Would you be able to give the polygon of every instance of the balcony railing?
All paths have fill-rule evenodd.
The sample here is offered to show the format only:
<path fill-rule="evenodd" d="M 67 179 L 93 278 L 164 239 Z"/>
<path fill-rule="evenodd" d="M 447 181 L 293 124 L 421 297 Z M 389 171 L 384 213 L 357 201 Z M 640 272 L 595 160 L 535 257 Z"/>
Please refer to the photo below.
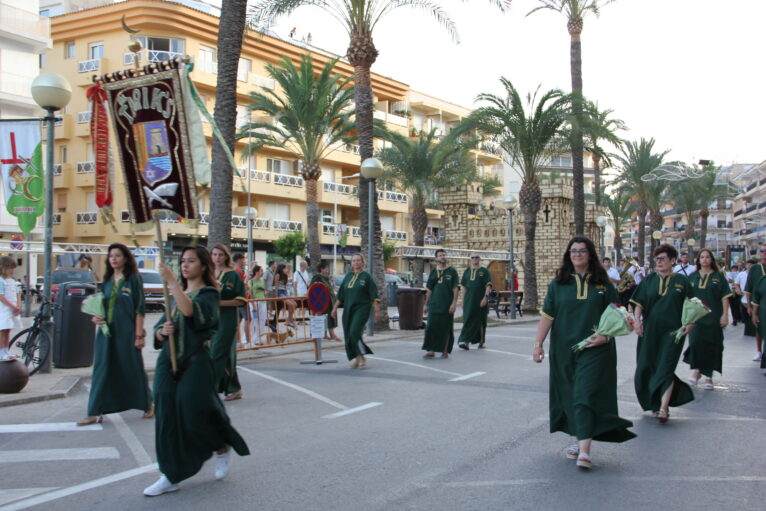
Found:
<path fill-rule="evenodd" d="M 79 124 L 85 123 L 89 123 L 91 119 L 91 111 L 82 111 L 77 113 L 76 122 Z"/>
<path fill-rule="evenodd" d="M 50 19 L 32 12 L 18 8 L 3 2 L 0 5 L 0 25 L 10 26 L 16 31 L 23 32 L 27 34 L 31 34 L 39 38 L 50 38 Z"/>
<path fill-rule="evenodd" d="M 54 164 L 53 170 L 53 174 L 54 176 L 58 176 L 62 175 L 63 171 L 63 167 L 62 164 Z"/>
<path fill-rule="evenodd" d="M 402 231 L 388 230 L 384 230 L 384 236 L 390 240 L 395 241 L 407 241 L 407 233 Z"/>
<path fill-rule="evenodd" d="M 98 211 L 89 211 L 85 212 L 76 212 L 76 224 L 93 224 L 97 223 L 98 217 Z"/>
<path fill-rule="evenodd" d="M 360 228 L 361 227 L 355 226 L 351 226 L 351 236 L 354 237 L 361 237 Z"/>
<path fill-rule="evenodd" d="M 337 193 L 349 195 L 356 195 L 358 192 L 358 186 L 331 182 L 324 182 L 323 187 L 324 191 Z"/>
<path fill-rule="evenodd" d="M 247 228 L 247 217 L 245 216 L 233 215 L 231 223 L 232 227 L 241 228 Z M 270 221 L 268 218 L 254 218 L 252 225 L 254 229 L 268 229 Z"/>
<path fill-rule="evenodd" d="M 175 58 L 184 58 L 184 53 L 155 50 L 147 50 L 145 49 L 138 53 L 140 57 L 140 62 L 143 64 L 150 62 L 160 62 L 172 60 Z M 134 58 L 137 54 L 130 52 L 126 52 L 123 57 L 123 65 L 130 66 L 134 65 Z"/>
<path fill-rule="evenodd" d="M 92 59 L 88 60 L 78 61 L 78 73 L 84 73 L 98 71 L 100 68 L 100 59 Z"/>
<path fill-rule="evenodd" d="M 333 223 L 322 223 L 322 235 L 338 236 L 338 231 L 337 224 Z"/>
<path fill-rule="evenodd" d="M 304 181 L 302 177 L 284 174 L 273 174 L 274 183 L 280 185 L 297 187 L 301 187 L 304 185 Z"/>
<path fill-rule="evenodd" d="M 342 151 L 351 153 L 356 154 L 358 155 L 360 151 L 359 145 L 353 144 L 343 144 L 338 148 Z"/>
<path fill-rule="evenodd" d="M 54 212 L 52 215 L 52 225 L 59 225 L 61 224 L 61 220 L 62 214 L 59 212 Z"/>
<path fill-rule="evenodd" d="M 76 167 L 76 171 L 78 174 L 87 173 L 95 173 L 95 165 L 93 161 L 86 161 L 84 162 L 78 162 Z"/>
<path fill-rule="evenodd" d="M 276 220 L 272 220 L 272 226 L 274 230 L 283 231 L 298 231 L 302 230 L 302 222 L 298 221 L 284 220 Z"/>
<path fill-rule="evenodd" d="M 407 195 L 399 192 L 391 191 L 385 191 L 385 200 L 396 202 L 406 203 L 408 199 L 407 200 Z"/>
<path fill-rule="evenodd" d="M 0 91 L 11 95 L 29 97 L 31 84 L 34 78 L 33 76 L 26 76 L 3 72 L 0 76 Z"/>
<path fill-rule="evenodd" d="M 266 171 L 253 169 L 250 172 L 250 179 L 255 181 L 264 182 L 271 182 L 271 173 Z"/>

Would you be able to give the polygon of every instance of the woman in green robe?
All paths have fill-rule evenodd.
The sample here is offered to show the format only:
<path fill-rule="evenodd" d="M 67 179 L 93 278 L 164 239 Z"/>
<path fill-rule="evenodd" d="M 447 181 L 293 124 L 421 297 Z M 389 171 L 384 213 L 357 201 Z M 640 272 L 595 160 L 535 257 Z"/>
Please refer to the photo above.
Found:
<path fill-rule="evenodd" d="M 766 307 L 761 306 L 766 300 L 766 278 L 761 278 L 751 289 L 750 302 L 752 313 L 752 321 L 762 338 L 766 336 Z M 763 359 L 762 359 L 761 368 L 764 368 Z"/>
<path fill-rule="evenodd" d="M 243 394 L 236 370 L 237 338 L 239 327 L 240 316 L 238 308 L 247 303 L 245 287 L 242 279 L 239 275 L 231 266 L 231 257 L 228 250 L 224 245 L 218 244 L 213 247 L 210 253 L 215 267 L 214 272 L 220 287 L 220 319 L 219 324 L 211 343 L 211 352 L 215 369 L 215 378 L 217 391 L 225 393 L 225 401 L 241 399 Z"/>
<path fill-rule="evenodd" d="M 709 249 L 701 249 L 696 260 L 697 271 L 691 274 L 688 279 L 692 288 L 693 296 L 699 298 L 710 308 L 711 312 L 697 321 L 696 327 L 689 335 L 689 346 L 684 353 L 683 361 L 688 364 L 692 370 L 692 374 L 688 381 L 691 385 L 696 385 L 703 374 L 706 378 L 702 387 L 706 390 L 713 390 L 713 370 L 722 373 L 722 362 L 724 334 L 723 330 L 728 324 L 729 298 L 733 295 L 724 273 L 719 270 L 712 253 Z"/>
<path fill-rule="evenodd" d="M 447 265 L 447 255 L 445 249 L 436 249 L 435 258 L 438 266 L 432 270 L 428 278 L 424 310 L 427 315 L 427 322 L 424 337 L 424 341 L 421 349 L 426 351 L 422 358 L 434 358 L 436 352 L 441 352 L 441 358 L 447 358 L 452 350 L 454 342 L 454 313 L 456 309 L 459 282 L 457 272 L 453 267 Z"/>
<path fill-rule="evenodd" d="M 490 274 L 487 269 L 480 266 L 481 261 L 479 255 L 475 253 L 471 255 L 470 267 L 464 271 L 460 284 L 464 291 L 463 306 L 463 324 L 457 346 L 465 350 L 469 350 L 469 344 L 479 344 L 478 348 L 485 348 L 485 334 L 487 325 L 488 307 L 487 303 L 489 293 L 492 287 Z"/>
<path fill-rule="evenodd" d="M 655 271 L 644 278 L 636 289 L 630 301 L 634 306 L 634 317 L 638 336 L 637 353 L 637 366 L 634 379 L 635 390 L 640 404 L 644 410 L 651 410 L 655 418 L 664 424 L 669 419 L 669 406 L 680 406 L 693 400 L 694 396 L 690 387 L 676 376 L 675 372 L 683 347 L 683 342 L 675 343 L 674 331 L 682 328 L 684 335 L 688 334 L 694 325 L 680 325 L 684 300 L 693 296 L 692 288 L 685 276 L 671 272 L 677 257 L 677 249 L 667 244 L 662 244 L 654 250 Z"/>
<path fill-rule="evenodd" d="M 329 309 L 332 310 L 336 300 L 336 295 L 333 282 L 329 275 L 329 266 L 327 262 L 322 261 L 318 264 L 316 273 L 312 277 L 310 284 L 318 283 L 322 283 L 328 288 L 330 295 L 330 300 Z M 342 341 L 335 333 L 334 330 L 337 326 L 337 322 L 335 318 L 328 314 L 327 319 L 327 331 L 324 338 L 329 340 Z"/>
<path fill-rule="evenodd" d="M 556 278 L 549 285 L 542 310 L 533 349 L 533 360 L 540 364 L 544 357 L 543 342 L 550 331 L 550 381 L 549 400 L 551 433 L 561 431 L 576 437 L 577 443 L 566 449 L 568 459 L 577 459 L 576 465 L 587 470 L 593 466 L 590 450 L 592 440 L 611 442 L 623 442 L 636 437 L 628 429 L 633 423 L 618 416 L 617 400 L 617 354 L 614 340 L 594 333 L 594 326 L 599 324 L 602 313 L 612 303 L 618 303 L 619 297 L 600 262 L 592 241 L 585 237 L 575 237 L 569 242 Z M 589 338 L 589 345 L 581 351 L 572 351 L 574 345 Z"/>
<path fill-rule="evenodd" d="M 351 261 L 352 271 L 346 275 L 339 289 L 336 301 L 331 313 L 331 317 L 337 319 L 337 308 L 344 307 L 342 321 L 345 343 L 345 348 L 348 360 L 353 360 L 349 367 L 354 368 L 366 368 L 366 362 L 364 355 L 374 353 L 363 341 L 363 332 L 370 316 L 371 309 L 374 308 L 375 319 L 380 320 L 381 316 L 379 306 L 377 287 L 371 275 L 363 270 L 365 263 L 364 258 L 360 252 L 352 256 Z"/>
<path fill-rule="evenodd" d="M 109 336 L 105 335 L 101 328 L 97 328 L 92 379 L 88 408 L 88 417 L 77 422 L 80 427 L 103 421 L 103 414 L 116 413 L 130 409 L 144 410 L 144 418 L 154 417 L 152 399 L 144 367 L 141 351 L 144 346 L 144 320 L 145 310 L 143 284 L 131 251 L 124 245 L 116 243 L 109 246 L 107 267 L 102 288 L 106 318 L 94 316 L 92 321 L 99 326 L 106 324 L 109 329 Z"/>
<path fill-rule="evenodd" d="M 175 304 L 170 314 L 165 313 L 155 325 L 153 336 L 156 348 L 161 348 L 154 379 L 154 391 L 156 404 L 155 443 L 161 478 L 143 491 L 147 497 L 179 490 L 178 483 L 196 474 L 207 459 L 216 453 L 215 476 L 219 480 L 228 474 L 232 449 L 242 456 L 250 454 L 246 443 L 233 427 L 215 390 L 214 368 L 208 346 L 219 322 L 220 298 L 213 272 L 213 265 L 205 247 L 184 247 L 180 259 L 180 283 L 168 266 L 161 264 L 159 268 L 160 275 L 174 298 Z M 172 336 L 176 349 L 177 373 L 173 374 L 168 342 Z"/>

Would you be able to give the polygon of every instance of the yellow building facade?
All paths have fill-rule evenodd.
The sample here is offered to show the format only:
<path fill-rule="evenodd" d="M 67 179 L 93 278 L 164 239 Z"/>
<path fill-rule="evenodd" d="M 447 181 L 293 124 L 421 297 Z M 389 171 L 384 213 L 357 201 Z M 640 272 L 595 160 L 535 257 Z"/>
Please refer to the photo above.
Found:
<path fill-rule="evenodd" d="M 105 245 L 114 241 L 133 244 L 121 170 L 115 161 L 114 230 L 100 219 L 95 203 L 93 150 L 89 132 L 90 107 L 85 94 L 94 76 L 132 67 L 133 55 L 126 50 L 131 38 L 121 27 L 122 16 L 130 27 L 140 31 L 137 35 L 143 46 L 140 57 L 143 64 L 188 55 L 193 57 L 195 66 L 191 76 L 209 111 L 213 112 L 217 74 L 216 50 L 219 18 L 183 5 L 157 0 L 129 0 L 53 17 L 51 21 L 53 48 L 46 54 L 44 70 L 63 74 L 73 86 L 73 97 L 55 130 L 54 240 Z M 243 150 L 247 141 L 237 142 L 235 158 L 241 166 L 234 182 L 232 232 L 232 250 L 246 251 L 248 191 L 251 206 L 258 211 L 252 231 L 257 261 L 263 262 L 273 248 L 271 242 L 288 232 L 306 229 L 306 192 L 295 155 L 269 147 L 248 157 Z M 360 161 L 357 145 L 341 143 L 323 163 L 318 198 L 321 213 L 320 240 L 324 258 L 330 259 L 357 250 L 360 242 L 357 184 Z M 450 125 L 470 113 L 467 109 L 412 91 L 405 83 L 373 73 L 372 86 L 375 99 L 375 118 L 385 121 L 389 129 L 413 136 L 433 125 L 447 132 Z M 275 82 L 268 77 L 265 66 L 287 56 L 296 62 L 309 51 L 319 67 L 335 56 L 301 44 L 248 31 L 245 36 L 239 68 L 237 93 L 238 127 L 256 117 L 247 110 L 250 91 L 275 88 Z M 383 235 L 398 245 L 407 245 L 412 238 L 407 194 L 395 189 L 379 189 L 378 198 Z M 206 237 L 211 198 L 207 190 L 200 189 L 198 208 L 202 216 L 198 231 L 170 218 L 161 226 L 173 249 L 185 245 L 195 233 Z M 429 209 L 429 243 L 439 244 L 442 210 Z M 499 156 L 476 150 L 476 163 L 488 169 L 502 162 Z M 152 245 L 154 230 L 135 234 L 140 245 Z M 353 75 L 353 67 L 341 60 L 335 70 L 345 76 Z M 347 248 L 338 246 L 341 229 L 348 229 Z M 386 266 L 406 272 L 403 261 L 390 261 Z M 210 124 L 202 124 L 209 146 L 212 133 Z"/>

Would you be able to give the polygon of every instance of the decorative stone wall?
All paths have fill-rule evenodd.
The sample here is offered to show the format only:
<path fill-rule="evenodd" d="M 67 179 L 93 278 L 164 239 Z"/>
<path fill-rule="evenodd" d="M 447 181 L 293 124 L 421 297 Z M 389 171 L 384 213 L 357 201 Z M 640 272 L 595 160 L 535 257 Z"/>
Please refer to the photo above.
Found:
<path fill-rule="evenodd" d="M 439 190 L 439 199 L 445 210 L 445 247 L 473 250 L 508 250 L 509 244 L 507 210 L 484 206 L 481 187 L 476 184 Z M 561 258 L 568 242 L 575 233 L 572 200 L 572 178 L 561 177 L 554 180 L 541 182 L 542 200 L 540 210 L 537 215 L 537 225 L 535 238 L 537 281 L 539 306 L 544 299 L 547 288 L 561 262 Z M 525 244 L 523 215 L 517 207 L 513 213 L 514 254 L 519 275 L 520 289 L 523 289 L 524 270 L 523 261 Z M 598 247 L 600 239 L 596 218 L 603 214 L 593 203 L 586 205 L 586 234 Z M 461 273 L 468 265 L 468 261 L 449 261 Z"/>

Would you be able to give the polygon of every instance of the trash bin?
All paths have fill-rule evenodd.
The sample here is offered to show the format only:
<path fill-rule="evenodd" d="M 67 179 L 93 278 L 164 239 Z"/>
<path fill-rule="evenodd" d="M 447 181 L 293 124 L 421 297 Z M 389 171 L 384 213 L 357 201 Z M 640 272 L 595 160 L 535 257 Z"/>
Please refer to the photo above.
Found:
<path fill-rule="evenodd" d="M 397 292 L 398 286 L 396 282 L 389 282 L 387 285 L 387 306 L 392 307 L 397 305 L 398 301 L 397 296 Z"/>
<path fill-rule="evenodd" d="M 423 327 L 423 313 L 425 290 L 420 288 L 399 288 L 397 291 L 397 301 L 399 317 L 399 326 L 400 330 L 416 330 Z"/>
<path fill-rule="evenodd" d="M 88 367 L 93 363 L 94 344 L 96 331 L 91 316 L 81 312 L 81 306 L 85 298 L 96 293 L 96 285 L 78 282 L 60 283 L 55 302 L 63 307 L 54 309 L 53 362 L 56 367 L 63 368 Z"/>

